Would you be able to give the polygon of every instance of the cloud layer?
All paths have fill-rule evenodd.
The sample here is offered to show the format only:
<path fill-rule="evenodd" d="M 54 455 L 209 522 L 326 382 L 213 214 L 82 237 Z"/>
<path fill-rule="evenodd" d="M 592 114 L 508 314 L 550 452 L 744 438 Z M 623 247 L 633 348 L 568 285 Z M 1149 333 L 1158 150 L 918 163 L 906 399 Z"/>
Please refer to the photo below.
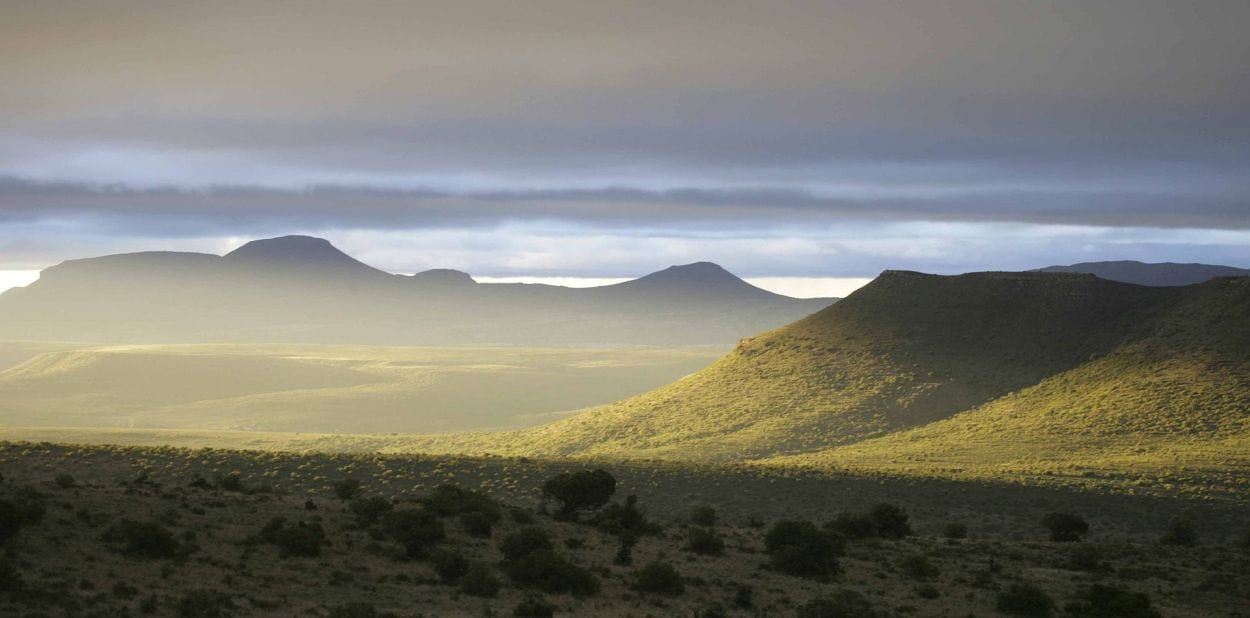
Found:
<path fill-rule="evenodd" d="M 930 270 L 1070 261 L 1066 254 L 1247 260 L 1227 243 L 1250 225 L 1250 86 L 1243 60 L 1250 57 L 1250 4 L 1236 0 L 1180 2 L 1133 0 L 1022 2 L 993 1 L 699 2 L 378 3 L 107 0 L 89 3 L 11 3 L 0 21 L 0 245 L 0 268 L 39 267 L 69 254 L 164 245 L 221 246 L 236 238 L 301 231 L 375 238 L 533 234 L 481 242 L 475 264 L 505 276 L 520 259 L 506 247 L 536 243 L 557 228 L 563 237 L 612 238 L 608 254 L 647 260 L 639 244 L 664 240 L 664 254 L 758 250 L 745 267 L 761 275 L 870 275 L 886 263 Z M 923 257 L 904 252 L 874 260 L 826 247 L 866 232 L 888 247 L 900 228 L 938 245 Z M 597 257 L 565 253 L 570 263 L 544 274 L 631 275 Z M 1016 257 L 1000 239 L 1037 237 Z M 770 252 L 781 243 L 791 248 L 783 261 Z M 391 267 L 416 265 L 394 253 Z"/>

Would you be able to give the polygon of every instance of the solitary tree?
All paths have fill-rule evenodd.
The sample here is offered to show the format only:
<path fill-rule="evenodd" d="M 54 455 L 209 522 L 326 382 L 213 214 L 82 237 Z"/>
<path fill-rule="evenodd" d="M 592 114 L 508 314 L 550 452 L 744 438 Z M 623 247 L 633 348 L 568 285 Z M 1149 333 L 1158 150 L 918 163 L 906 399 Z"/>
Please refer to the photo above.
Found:
<path fill-rule="evenodd" d="M 1050 540 L 1057 542 L 1079 542 L 1089 529 L 1089 524 L 1081 517 L 1073 514 L 1056 512 L 1047 514 L 1042 520 L 1041 524 L 1050 531 Z"/>
<path fill-rule="evenodd" d="M 579 509 L 595 509 L 607 503 L 615 491 L 616 479 L 604 469 L 597 469 L 570 473 L 562 473 L 548 480 L 543 487 L 544 495 L 553 498 L 561 503 L 559 514 L 566 517 L 570 516 Z"/>

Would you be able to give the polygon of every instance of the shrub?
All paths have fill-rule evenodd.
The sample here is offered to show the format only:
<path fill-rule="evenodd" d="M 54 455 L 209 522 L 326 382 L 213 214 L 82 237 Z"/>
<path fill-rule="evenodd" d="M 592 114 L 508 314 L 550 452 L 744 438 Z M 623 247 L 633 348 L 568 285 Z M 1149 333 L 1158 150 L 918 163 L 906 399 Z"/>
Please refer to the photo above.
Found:
<path fill-rule="evenodd" d="M 638 540 L 638 536 L 631 532 L 627 532 L 620 535 L 620 542 L 617 552 L 614 557 L 613 563 L 622 566 L 632 564 L 632 550 Z"/>
<path fill-rule="evenodd" d="M 448 583 L 454 583 L 467 573 L 470 567 L 470 561 L 460 553 L 446 549 L 437 549 L 430 553 L 430 562 L 433 568 L 443 582 Z"/>
<path fill-rule="evenodd" d="M 55 484 L 62 489 L 69 489 L 76 486 L 76 481 L 73 476 L 65 473 L 56 475 L 54 479 Z"/>
<path fill-rule="evenodd" d="M 355 520 L 356 525 L 361 528 L 367 528 L 375 524 L 393 509 L 393 504 L 385 498 L 374 496 L 375 497 L 353 499 L 349 504 L 349 509 Z"/>
<path fill-rule="evenodd" d="M 486 496 L 453 484 L 444 484 L 437 487 L 427 496 L 422 501 L 426 508 L 443 517 L 447 517 L 472 513 L 478 513 L 492 524 L 500 520 L 502 516 L 502 509 L 498 503 Z"/>
<path fill-rule="evenodd" d="M 1106 565 L 1102 561 L 1102 552 L 1095 545 L 1090 545 L 1083 544 L 1075 547 L 1070 553 L 1066 566 L 1073 570 L 1091 572 L 1097 572 L 1107 569 Z"/>
<path fill-rule="evenodd" d="M 916 588 L 917 595 L 922 598 L 928 600 L 933 600 L 941 597 L 941 593 L 937 588 L 931 584 L 926 584 Z"/>
<path fill-rule="evenodd" d="M 183 554 L 185 549 L 168 529 L 156 522 L 141 522 L 127 519 L 123 519 L 106 531 L 104 538 L 107 542 L 121 544 L 123 553 L 149 558 L 173 558 Z"/>
<path fill-rule="evenodd" d="M 487 565 L 479 562 L 470 563 L 464 574 L 460 575 L 460 591 L 472 597 L 494 597 L 503 585 Z"/>
<path fill-rule="evenodd" d="M 606 504 L 615 491 L 616 479 L 604 469 L 597 469 L 570 473 L 562 473 L 548 480 L 543 486 L 543 494 L 560 502 L 560 515 L 571 516 L 576 510 L 595 509 Z"/>
<path fill-rule="evenodd" d="M 562 557 L 549 550 L 539 550 L 525 555 L 515 560 L 505 563 L 505 568 L 511 580 L 522 587 L 533 588 L 552 593 L 568 593 L 578 596 L 587 596 L 599 591 L 599 582 L 589 571 L 569 562 Z"/>
<path fill-rule="evenodd" d="M 944 525 L 942 532 L 942 536 L 948 539 L 967 539 L 968 531 L 966 524 L 955 522 Z"/>
<path fill-rule="evenodd" d="M 608 534 L 621 535 L 627 533 L 638 535 L 659 533 L 661 527 L 647 520 L 645 514 L 637 505 L 637 496 L 631 495 L 626 498 L 624 503 L 612 503 L 603 508 L 594 519 L 595 526 Z"/>
<path fill-rule="evenodd" d="M 486 564 L 476 562 L 470 564 L 467 570 L 460 578 L 460 589 L 465 594 L 477 597 L 494 597 L 503 585 Z"/>
<path fill-rule="evenodd" d="M 743 584 L 736 584 L 734 592 L 733 605 L 738 608 L 747 609 L 753 607 L 753 587 Z"/>
<path fill-rule="evenodd" d="M 360 480 L 353 478 L 346 478 L 332 484 L 332 488 L 334 495 L 341 500 L 346 501 L 355 497 L 360 491 L 362 484 Z"/>
<path fill-rule="evenodd" d="M 315 522 L 309 523 L 301 521 L 293 525 L 288 523 L 284 517 L 274 517 L 261 531 L 259 535 L 260 539 L 278 547 L 282 557 L 319 557 L 323 547 L 326 543 L 326 536 L 324 530 L 320 524 Z"/>
<path fill-rule="evenodd" d="M 1054 542 L 1079 542 L 1089 529 L 1088 523 L 1082 517 L 1067 513 L 1053 512 L 1044 516 L 1041 523 L 1050 533 L 1050 540 Z"/>
<path fill-rule="evenodd" d="M 517 530 L 504 537 L 499 543 L 499 547 L 506 560 L 515 560 L 537 551 L 551 551 L 554 547 L 550 537 L 546 531 L 537 527 L 529 526 Z"/>
<path fill-rule="evenodd" d="M 194 590 L 189 592 L 180 599 L 177 606 L 177 610 L 179 618 L 225 618 L 234 615 L 236 607 L 232 597 L 222 592 L 214 590 Z"/>
<path fill-rule="evenodd" d="M 842 547 L 829 535 L 822 532 L 809 521 L 779 521 L 772 526 L 765 536 L 765 545 L 770 557 L 773 568 L 787 574 L 805 577 L 820 578 L 837 572 L 839 568 L 837 557 L 842 554 Z"/>
<path fill-rule="evenodd" d="M 533 596 L 524 598 L 514 609 L 512 615 L 517 618 L 551 618 L 558 607 L 543 599 Z"/>
<path fill-rule="evenodd" d="M 717 515 L 715 510 L 709 506 L 698 506 L 692 509 L 690 516 L 690 522 L 696 526 L 711 527 L 715 526 L 717 522 Z"/>
<path fill-rule="evenodd" d="M 7 542 L 16 536 L 20 531 L 24 527 L 30 522 L 23 508 L 19 505 L 13 502 L 6 500 L 0 500 L 0 543 Z"/>
<path fill-rule="evenodd" d="M 1163 536 L 1161 537 L 1160 542 L 1164 544 L 1191 547 L 1197 544 L 1197 533 L 1193 525 L 1187 520 L 1179 518 L 1171 519 Z"/>
<path fill-rule="evenodd" d="M 1024 616 L 1034 618 L 1044 618 L 1050 616 L 1055 604 L 1047 593 L 1035 585 L 1025 582 L 1014 583 L 1007 589 L 999 593 L 996 598 L 996 607 L 999 612 L 1016 616 Z"/>
<path fill-rule="evenodd" d="M 492 533 L 492 527 L 497 518 L 493 518 L 486 513 L 475 511 L 462 513 L 459 517 L 460 523 L 466 532 L 471 536 L 479 538 L 489 538 Z"/>
<path fill-rule="evenodd" d="M 393 614 L 380 612 L 371 604 L 363 602 L 354 602 L 334 607 L 329 610 L 329 618 L 384 618 L 393 616 Z"/>
<path fill-rule="evenodd" d="M 217 479 L 217 485 L 222 491 L 236 492 L 240 492 L 244 490 L 244 487 L 240 475 L 237 473 L 233 473 L 223 476 L 219 476 Z"/>
<path fill-rule="evenodd" d="M 813 599 L 798 608 L 797 618 L 874 618 L 879 615 L 872 607 L 866 597 L 854 590 L 842 590 L 830 597 Z"/>
<path fill-rule="evenodd" d="M 665 562 L 653 561 L 636 572 L 634 576 L 633 588 L 641 592 L 674 596 L 684 593 L 684 584 L 681 576 L 674 567 Z"/>
<path fill-rule="evenodd" d="M 847 539 L 860 539 L 873 537 L 877 535 L 877 527 L 875 522 L 869 514 L 856 514 L 848 512 L 841 512 L 836 517 L 825 525 L 826 529 Z"/>
<path fill-rule="evenodd" d="M 725 543 L 712 529 L 701 527 L 693 527 L 688 532 L 686 550 L 702 555 L 721 555 L 724 551 Z"/>
<path fill-rule="evenodd" d="M 1115 586 L 1095 585 L 1078 595 L 1076 600 L 1064 607 L 1065 612 L 1074 618 L 1157 618 L 1162 615 L 1154 608 L 1147 594 L 1135 593 Z"/>
<path fill-rule="evenodd" d="M 912 530 L 908 522 L 909 516 L 905 509 L 896 505 L 881 503 L 872 508 L 869 514 L 875 525 L 877 535 L 886 538 L 902 538 L 912 534 Z"/>
<path fill-rule="evenodd" d="M 423 509 L 405 509 L 393 511 L 387 515 L 384 523 L 386 532 L 391 538 L 403 545 L 408 556 L 414 558 L 424 555 L 426 551 L 445 538 L 445 528 L 435 514 Z"/>
<path fill-rule="evenodd" d="M 926 556 L 922 554 L 913 554 L 901 560 L 900 565 L 901 570 L 907 575 L 913 579 L 922 580 L 932 579 L 940 574 L 940 569 Z"/>
<path fill-rule="evenodd" d="M 1250 553 L 1250 530 L 1247 530 L 1245 534 L 1239 539 L 1237 543 L 1237 547 L 1246 553 Z"/>

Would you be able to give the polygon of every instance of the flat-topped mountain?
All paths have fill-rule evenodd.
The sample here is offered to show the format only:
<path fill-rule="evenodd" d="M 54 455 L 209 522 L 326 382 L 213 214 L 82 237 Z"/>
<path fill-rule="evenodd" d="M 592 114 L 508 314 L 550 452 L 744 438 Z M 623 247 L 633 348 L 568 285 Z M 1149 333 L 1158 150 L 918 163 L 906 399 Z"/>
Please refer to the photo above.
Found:
<path fill-rule="evenodd" d="M 788 323 L 827 306 L 835 299 L 795 299 L 763 291 L 711 263 L 678 266 L 618 285 L 579 289 L 545 285 L 479 284 L 467 273 L 446 269 L 427 270 L 410 276 L 391 274 L 357 261 L 325 240 L 300 235 L 252 241 L 225 255 L 167 252 L 145 252 L 69 261 L 44 270 L 37 283 L 0 294 L 0 339 L 112 342 L 280 342 L 303 343 L 565 345 L 636 344 L 730 344 L 747 335 Z"/>
<path fill-rule="evenodd" d="M 1037 272 L 1087 273 L 1109 280 L 1152 286 L 1183 286 L 1206 282 L 1217 277 L 1241 277 L 1250 276 L 1250 269 L 1237 268 L 1228 266 L 1193 263 L 1146 263 L 1135 261 L 1104 261 L 1081 263 L 1065 266 L 1052 266 L 1041 269 Z"/>
<path fill-rule="evenodd" d="M 447 436 L 419 440 L 406 448 L 444 451 L 763 462 L 928 473 L 1047 469 L 1052 473 L 1132 467 L 1168 475 L 1187 462 L 1221 482 L 1237 483 L 1250 465 L 1250 278 L 1222 278 L 1189 287 L 1146 287 L 1110 281 L 1090 275 L 1053 273 L 977 273 L 948 277 L 890 270 L 838 303 L 793 324 L 743 341 L 734 351 L 707 368 L 670 385 L 612 405 L 590 409 L 555 423 L 508 434 Z"/>

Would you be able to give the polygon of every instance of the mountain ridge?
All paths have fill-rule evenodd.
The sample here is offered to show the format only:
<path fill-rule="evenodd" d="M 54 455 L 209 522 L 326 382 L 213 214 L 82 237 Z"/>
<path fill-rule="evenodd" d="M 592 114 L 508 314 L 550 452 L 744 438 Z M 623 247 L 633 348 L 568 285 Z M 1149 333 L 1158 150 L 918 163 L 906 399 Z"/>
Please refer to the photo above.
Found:
<path fill-rule="evenodd" d="M 718 266 L 707 262 L 674 267 L 622 284 L 589 288 L 478 283 L 466 272 L 436 268 L 411 275 L 391 274 L 358 261 L 323 239 L 306 236 L 288 236 L 252 241 L 222 256 L 182 252 L 143 252 L 67 261 L 45 270 L 36 283 L 0 294 L 0 339 L 60 340 L 115 343 L 276 342 L 307 343 L 565 345 L 636 344 L 642 345 L 729 344 L 746 335 L 791 322 L 837 299 L 794 299 L 758 289 Z"/>

